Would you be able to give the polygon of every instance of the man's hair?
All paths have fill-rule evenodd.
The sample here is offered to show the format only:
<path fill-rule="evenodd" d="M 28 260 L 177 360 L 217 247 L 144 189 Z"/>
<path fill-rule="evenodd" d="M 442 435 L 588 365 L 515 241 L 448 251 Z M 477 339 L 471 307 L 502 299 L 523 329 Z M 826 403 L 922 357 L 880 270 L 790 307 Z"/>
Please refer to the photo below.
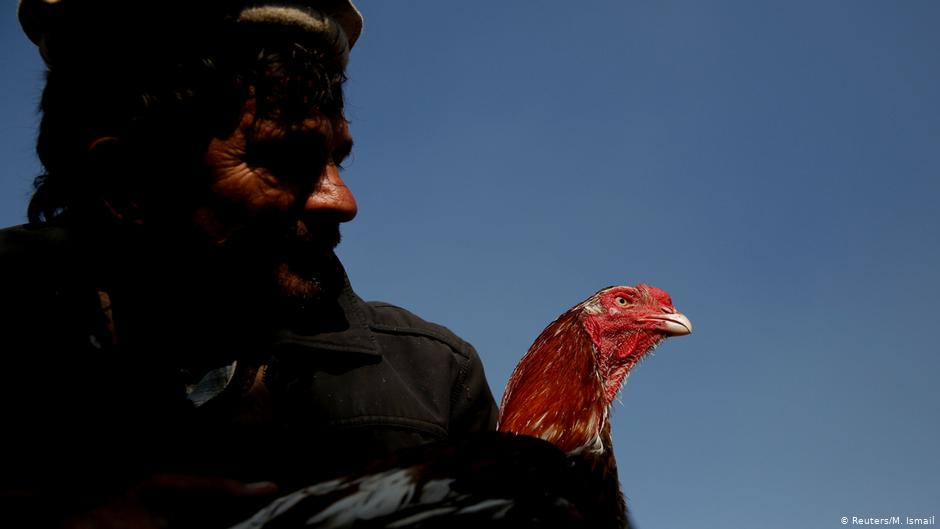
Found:
<path fill-rule="evenodd" d="M 183 52 L 128 49 L 108 57 L 56 64 L 48 70 L 41 102 L 42 117 L 36 149 L 45 171 L 34 180 L 34 193 L 28 207 L 29 221 L 35 223 L 71 217 L 95 217 L 101 209 L 102 187 L 115 185 L 152 192 L 162 190 L 169 196 L 194 195 L 204 183 L 198 178 L 207 146 L 214 137 L 226 137 L 237 125 L 242 104 L 253 97 L 257 102 L 258 116 L 290 122 L 316 115 L 335 122 L 343 118 L 343 84 L 345 80 L 345 39 L 328 33 L 316 34 L 272 26 L 231 23 Z M 119 158 L 108 163 L 122 167 L 121 174 L 105 179 L 95 172 L 101 155 Z M 89 147 L 99 138 L 115 137 L 121 147 L 115 152 L 96 153 Z"/>

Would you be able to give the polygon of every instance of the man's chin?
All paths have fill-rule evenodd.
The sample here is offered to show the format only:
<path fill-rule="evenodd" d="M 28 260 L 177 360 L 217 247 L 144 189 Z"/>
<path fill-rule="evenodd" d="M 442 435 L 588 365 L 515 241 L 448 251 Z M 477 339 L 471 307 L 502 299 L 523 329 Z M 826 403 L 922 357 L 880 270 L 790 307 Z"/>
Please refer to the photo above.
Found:
<path fill-rule="evenodd" d="M 283 262 L 276 266 L 275 279 L 279 297 L 302 302 L 320 300 L 323 296 L 324 287 L 319 279 L 314 277 L 308 277 L 297 272 L 292 269 L 289 263 Z"/>
<path fill-rule="evenodd" d="M 295 302 L 305 305 L 335 299 L 344 286 L 344 277 L 333 255 L 331 253 L 315 260 L 306 260 L 299 262 L 284 261 L 277 264 L 274 271 L 277 293 L 284 300 Z"/>

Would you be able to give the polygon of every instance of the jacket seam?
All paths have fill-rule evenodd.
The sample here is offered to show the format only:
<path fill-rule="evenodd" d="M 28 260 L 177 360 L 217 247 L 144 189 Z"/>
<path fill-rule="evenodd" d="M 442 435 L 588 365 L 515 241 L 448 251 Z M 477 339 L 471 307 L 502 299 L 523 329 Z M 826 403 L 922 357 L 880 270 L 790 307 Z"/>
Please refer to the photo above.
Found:
<path fill-rule="evenodd" d="M 450 413 L 448 413 L 448 420 L 447 431 L 450 432 L 451 426 L 450 422 L 453 418 L 455 409 L 457 409 L 457 403 L 462 397 L 464 392 L 467 391 L 468 387 L 466 383 L 469 373 L 471 361 L 468 355 L 463 363 L 462 362 L 457 374 L 456 380 L 452 390 L 450 406 Z"/>
<path fill-rule="evenodd" d="M 429 330 L 412 327 L 407 327 L 390 325 L 375 323 L 369 323 L 369 328 L 374 332 L 378 332 L 390 334 L 420 336 L 433 339 L 445 345 L 462 358 L 469 359 L 469 355 L 461 350 L 454 341 L 436 332 Z"/>
<path fill-rule="evenodd" d="M 379 425 L 403 428 L 444 437 L 448 436 L 448 430 L 439 424 L 419 419 L 392 416 L 376 415 L 363 415 L 359 416 L 351 417 L 329 421 L 330 426 L 366 427 Z"/>

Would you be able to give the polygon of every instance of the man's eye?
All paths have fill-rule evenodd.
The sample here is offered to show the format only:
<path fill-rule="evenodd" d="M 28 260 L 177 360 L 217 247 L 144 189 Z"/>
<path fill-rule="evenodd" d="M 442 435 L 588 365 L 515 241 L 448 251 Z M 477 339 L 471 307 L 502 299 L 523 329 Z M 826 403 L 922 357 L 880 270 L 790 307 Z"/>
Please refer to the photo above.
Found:
<path fill-rule="evenodd" d="M 322 151 L 308 144 L 301 145 L 286 139 L 261 141 L 250 146 L 246 154 L 246 163 L 257 168 L 263 168 L 282 180 L 293 181 L 305 178 L 317 178 L 320 174 L 325 163 Z"/>

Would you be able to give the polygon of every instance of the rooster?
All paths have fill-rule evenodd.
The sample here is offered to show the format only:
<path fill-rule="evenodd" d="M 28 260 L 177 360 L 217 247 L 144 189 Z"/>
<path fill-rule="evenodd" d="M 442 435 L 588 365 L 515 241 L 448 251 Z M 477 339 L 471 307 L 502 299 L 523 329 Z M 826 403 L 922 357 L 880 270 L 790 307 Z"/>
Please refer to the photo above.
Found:
<path fill-rule="evenodd" d="M 322 528 L 370 528 L 549 527 L 620 528 L 630 526 L 615 466 L 609 420 L 611 405 L 632 368 L 667 337 L 691 334 L 690 320 L 676 311 L 668 294 L 649 285 L 607 287 L 565 312 L 542 332 L 511 375 L 501 403 L 498 430 L 453 443 L 430 445 L 406 451 L 374 468 L 372 473 L 321 483 L 284 496 L 233 529 Z"/>

